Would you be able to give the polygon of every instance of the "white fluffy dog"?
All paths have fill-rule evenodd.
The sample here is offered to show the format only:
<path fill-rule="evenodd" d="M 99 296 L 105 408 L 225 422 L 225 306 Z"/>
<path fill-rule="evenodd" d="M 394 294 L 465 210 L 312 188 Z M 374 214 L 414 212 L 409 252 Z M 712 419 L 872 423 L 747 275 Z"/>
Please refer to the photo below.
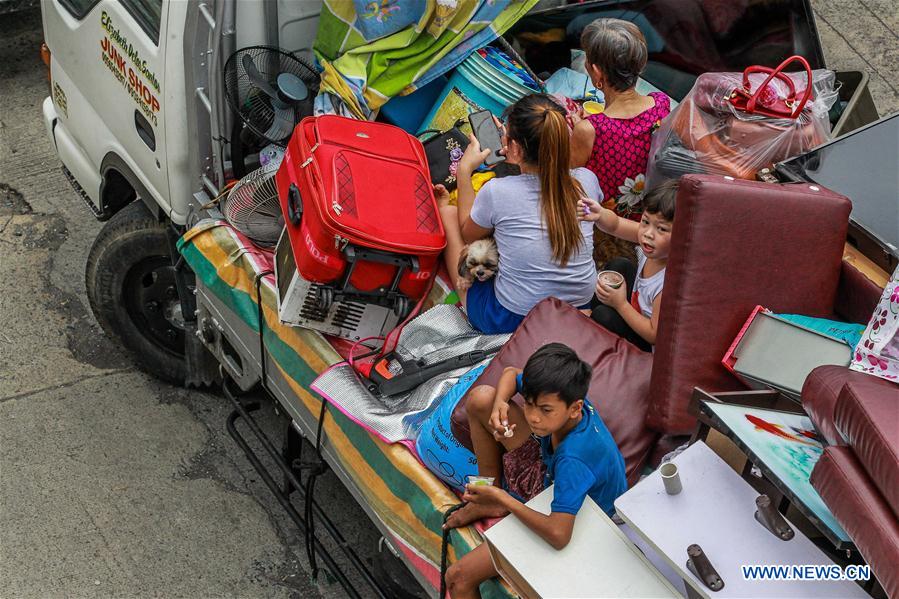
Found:
<path fill-rule="evenodd" d="M 495 241 L 491 236 L 473 242 L 464 247 L 460 255 L 458 267 L 459 278 L 456 285 L 457 289 L 467 290 L 475 280 L 482 282 L 488 280 L 495 275 L 498 269 L 499 254 Z"/>

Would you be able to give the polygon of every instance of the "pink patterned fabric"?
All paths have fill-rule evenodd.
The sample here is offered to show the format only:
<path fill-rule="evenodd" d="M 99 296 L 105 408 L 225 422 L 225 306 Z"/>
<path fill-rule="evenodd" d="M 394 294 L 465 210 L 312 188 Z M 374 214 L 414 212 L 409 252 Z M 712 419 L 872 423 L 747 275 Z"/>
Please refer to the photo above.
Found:
<path fill-rule="evenodd" d="M 899 383 L 899 267 L 897 267 L 888 283 L 863 335 L 856 347 L 850 369 L 870 374 Z"/>
<path fill-rule="evenodd" d="M 594 145 L 586 165 L 598 178 L 604 197 L 603 206 L 614 210 L 621 216 L 636 218 L 642 211 L 642 201 L 645 190 L 645 178 L 652 134 L 659 126 L 661 120 L 670 113 L 670 100 L 663 92 L 653 92 L 648 95 L 656 101 L 653 107 L 630 119 L 609 118 L 603 113 L 587 116 L 595 131 Z"/>

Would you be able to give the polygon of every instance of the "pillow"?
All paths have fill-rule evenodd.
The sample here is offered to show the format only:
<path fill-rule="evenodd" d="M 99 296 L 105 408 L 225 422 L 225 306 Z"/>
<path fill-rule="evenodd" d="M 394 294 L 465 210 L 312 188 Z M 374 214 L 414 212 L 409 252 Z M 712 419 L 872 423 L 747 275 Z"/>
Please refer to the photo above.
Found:
<path fill-rule="evenodd" d="M 540 347 L 549 342 L 565 343 L 577 352 L 580 358 L 592 366 L 593 370 L 588 396 L 602 418 L 624 457 L 629 485 L 636 482 L 655 445 L 658 436 L 643 425 L 649 406 L 649 385 L 653 356 L 607 330 L 568 304 L 556 298 L 547 298 L 534 307 L 476 382 L 477 385 L 485 384 L 495 386 L 504 368 L 508 366 L 522 367 L 530 355 Z M 464 400 L 459 402 L 452 416 L 453 437 L 471 449 L 470 435 Z M 524 401 L 520 396 L 515 396 L 516 401 Z"/>
<path fill-rule="evenodd" d="M 454 386 L 438 401 L 438 405 L 421 426 L 414 445 L 420 461 L 433 473 L 456 491 L 463 492 L 468 475 L 478 475 L 477 460 L 474 454 L 454 437 L 451 431 L 451 416 L 460 400 L 487 367 L 489 363 L 474 368 L 460 378 Z"/>

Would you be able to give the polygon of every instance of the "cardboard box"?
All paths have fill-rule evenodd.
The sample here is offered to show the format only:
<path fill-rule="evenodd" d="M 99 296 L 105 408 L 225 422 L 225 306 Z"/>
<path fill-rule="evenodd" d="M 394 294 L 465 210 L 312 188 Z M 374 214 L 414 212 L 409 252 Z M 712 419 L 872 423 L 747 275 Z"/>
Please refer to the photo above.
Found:
<path fill-rule="evenodd" d="M 548 599 L 552 597 L 584 598 L 591 597 L 655 597 L 681 597 L 678 593 L 627 538 L 614 522 L 588 497 L 577 515 L 571 542 L 561 550 L 556 550 L 512 515 L 508 516 L 485 532 L 486 541 L 495 567 L 502 577 L 524 599 Z M 549 487 L 527 503 L 528 507 L 545 514 L 550 513 L 553 487 Z"/>

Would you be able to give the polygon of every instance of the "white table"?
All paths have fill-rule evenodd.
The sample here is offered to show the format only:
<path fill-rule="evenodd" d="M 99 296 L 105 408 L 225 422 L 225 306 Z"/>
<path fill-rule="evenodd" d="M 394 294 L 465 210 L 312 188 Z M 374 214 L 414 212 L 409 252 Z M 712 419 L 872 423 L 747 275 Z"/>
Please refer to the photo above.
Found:
<path fill-rule="evenodd" d="M 833 565 L 832 561 L 791 523 L 795 536 L 789 541 L 781 541 L 755 520 L 757 492 L 701 441 L 674 458 L 683 486 L 682 492 L 675 496 L 666 495 L 658 469 L 615 501 L 617 513 L 700 595 L 717 599 L 727 597 L 813 597 L 817 599 L 828 597 L 868 597 L 860 587 L 851 581 L 829 581 L 743 580 L 741 565 Z M 687 546 L 699 544 L 725 583 L 724 589 L 712 592 L 686 568 Z"/>
<path fill-rule="evenodd" d="M 555 550 L 514 516 L 508 516 L 485 532 L 493 563 L 509 584 L 523 597 L 530 599 L 557 597 L 577 598 L 598 597 L 641 598 L 680 597 L 679 593 L 659 573 L 625 536 L 614 522 L 588 497 L 577 515 L 571 541 L 563 550 Z M 552 486 L 527 502 L 528 507 L 548 515 L 552 499 Z"/>

